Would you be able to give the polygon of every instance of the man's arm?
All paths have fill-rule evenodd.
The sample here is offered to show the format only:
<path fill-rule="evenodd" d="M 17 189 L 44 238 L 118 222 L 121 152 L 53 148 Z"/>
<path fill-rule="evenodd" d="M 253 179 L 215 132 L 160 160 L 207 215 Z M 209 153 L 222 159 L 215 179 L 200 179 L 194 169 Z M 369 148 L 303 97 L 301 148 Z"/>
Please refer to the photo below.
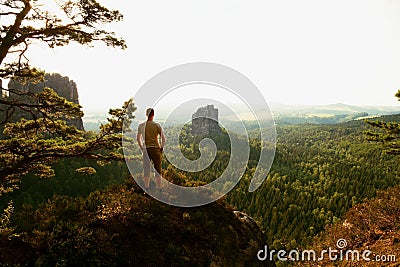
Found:
<path fill-rule="evenodd" d="M 165 145 L 166 140 L 163 130 L 161 130 L 161 150 L 162 152 Z"/>
<path fill-rule="evenodd" d="M 139 146 L 142 151 L 143 151 L 142 135 L 139 131 L 138 131 L 137 137 L 136 139 Z"/>

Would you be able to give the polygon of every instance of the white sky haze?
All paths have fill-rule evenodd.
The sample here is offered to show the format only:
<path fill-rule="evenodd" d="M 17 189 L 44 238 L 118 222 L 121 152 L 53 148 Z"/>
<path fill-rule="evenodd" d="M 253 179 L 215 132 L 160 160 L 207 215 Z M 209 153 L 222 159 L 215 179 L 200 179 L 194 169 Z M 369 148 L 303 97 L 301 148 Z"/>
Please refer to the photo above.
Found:
<path fill-rule="evenodd" d="M 237 0 L 159 0 L 134 1 L 128 0 L 100 0 L 104 5 L 119 9 L 124 15 L 124 21 L 107 27 L 126 40 L 129 48 L 124 51 L 106 47 L 100 44 L 93 49 L 74 45 L 53 49 L 43 46 L 35 46 L 29 53 L 30 62 L 50 72 L 58 72 L 76 81 L 84 110 L 88 112 L 104 112 L 113 107 L 118 107 L 129 98 L 152 76 L 170 67 L 184 63 L 201 61 L 220 63 L 236 69 L 251 79 L 265 95 L 268 101 L 289 104 L 330 104 L 339 102 L 356 105 L 399 105 L 394 96 L 400 86 L 400 0 L 337 0 L 333 1 L 319 0 L 255 0 L 251 1 Z"/>

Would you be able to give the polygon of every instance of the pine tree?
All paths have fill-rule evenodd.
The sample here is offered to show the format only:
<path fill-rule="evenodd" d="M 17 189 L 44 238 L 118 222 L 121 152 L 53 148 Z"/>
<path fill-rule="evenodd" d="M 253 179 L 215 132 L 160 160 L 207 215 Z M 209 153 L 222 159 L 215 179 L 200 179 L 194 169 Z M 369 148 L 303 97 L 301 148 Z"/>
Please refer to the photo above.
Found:
<path fill-rule="evenodd" d="M 365 132 L 370 140 L 380 142 L 382 143 L 387 154 L 400 155 L 400 122 L 387 122 L 381 121 L 375 120 L 377 121 L 371 121 L 367 120 L 366 122 L 370 125 L 376 128 L 380 129 L 379 132 L 367 131 Z M 400 91 L 399 89 L 395 96 L 396 96 L 400 102 Z"/>
<path fill-rule="evenodd" d="M 122 145 L 122 129 L 133 117 L 135 107 L 132 100 L 127 101 L 122 108 L 110 110 L 110 117 L 107 124 L 102 125 L 99 134 L 87 133 L 67 124 L 66 120 L 83 117 L 83 113 L 80 105 L 68 101 L 54 92 L 50 87 L 38 92 L 32 92 L 15 89 L 7 89 L 2 87 L 0 98 L 0 127 L 3 133 L 0 137 L 0 194 L 13 189 L 18 183 L 20 178 L 28 173 L 34 173 L 42 177 L 48 177 L 54 175 L 52 165 L 60 159 L 76 157 L 96 160 L 100 163 L 108 162 L 114 160 L 123 160 L 122 154 L 118 152 Z M 84 45 L 91 45 L 96 42 L 102 42 L 109 46 L 125 49 L 126 45 L 124 40 L 116 37 L 114 33 L 104 30 L 103 25 L 122 20 L 122 14 L 116 10 L 110 10 L 94 0 L 59 0 L 55 2 L 60 6 L 57 12 L 47 8 L 49 1 L 39 0 L 3 0 L 0 4 L 0 14 L 2 21 L 0 28 L 0 79 L 12 79 L 27 84 L 43 80 L 44 71 L 31 67 L 25 53 L 33 43 L 46 43 L 50 48 L 67 45 L 72 42 Z M 10 120 L 15 113 L 30 114 L 29 118 L 22 118 L 17 122 Z M 94 171 L 91 169 L 82 167 L 79 171 Z"/>

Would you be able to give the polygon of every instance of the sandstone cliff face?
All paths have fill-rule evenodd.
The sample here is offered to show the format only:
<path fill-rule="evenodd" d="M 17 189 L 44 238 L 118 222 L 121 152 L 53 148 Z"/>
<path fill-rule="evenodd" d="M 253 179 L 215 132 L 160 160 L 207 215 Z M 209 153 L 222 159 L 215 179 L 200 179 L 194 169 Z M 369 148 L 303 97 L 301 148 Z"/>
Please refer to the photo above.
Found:
<path fill-rule="evenodd" d="M 195 135 L 207 135 L 211 133 L 217 133 L 217 134 L 221 133 L 221 129 L 218 123 L 218 109 L 214 108 L 214 105 L 208 105 L 204 107 L 200 107 L 192 116 L 192 134 Z"/>
<path fill-rule="evenodd" d="M 57 73 L 53 74 L 45 74 L 44 82 L 42 82 L 35 84 L 30 83 L 26 85 L 24 85 L 15 80 L 11 80 L 8 85 L 8 89 L 14 89 L 25 92 L 37 93 L 43 90 L 43 88 L 48 87 L 54 90 L 59 96 L 63 97 L 72 102 L 79 105 L 79 97 L 76 83 L 72 80 Z M 81 118 L 78 118 L 68 121 L 69 124 L 74 126 L 81 130 L 84 129 L 82 120 Z"/>

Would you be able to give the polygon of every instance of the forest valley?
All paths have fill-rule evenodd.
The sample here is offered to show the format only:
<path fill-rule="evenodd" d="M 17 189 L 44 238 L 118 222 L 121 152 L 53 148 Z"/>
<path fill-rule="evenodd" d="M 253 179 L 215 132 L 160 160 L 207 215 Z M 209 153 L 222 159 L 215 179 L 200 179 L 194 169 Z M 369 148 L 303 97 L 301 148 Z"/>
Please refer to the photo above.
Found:
<path fill-rule="evenodd" d="M 250 155 L 245 174 L 233 190 L 222 199 L 205 206 L 193 208 L 183 208 L 166 205 L 146 196 L 128 171 L 122 151 L 122 131 L 135 117 L 136 103 L 131 99 L 124 103 L 121 108 L 110 109 L 107 119 L 96 132 L 82 130 L 83 109 L 78 103 L 76 84 L 60 75 L 52 75 L 32 65 L 27 53 L 34 44 L 46 45 L 51 49 L 72 44 L 90 47 L 99 43 L 113 48 L 126 49 L 126 42 L 107 27 L 123 20 L 123 15 L 117 10 L 109 9 L 95 0 L 56 1 L 58 10 L 45 9 L 49 1 L 27 0 L 5 0 L 0 2 L 1 25 L 0 30 L 0 81 L 15 81 L 15 87 L 0 85 L 0 265 L 6 266 L 288 266 L 288 262 L 258 262 L 256 252 L 267 244 L 271 249 L 318 249 L 333 246 L 338 238 L 345 238 L 352 249 L 370 249 L 377 253 L 395 254 L 400 258 L 400 213 L 398 201 L 400 178 L 400 115 L 389 115 L 373 119 L 344 121 L 355 118 L 364 117 L 364 113 L 329 118 L 328 123 L 343 122 L 335 124 L 288 124 L 292 122 L 304 122 L 302 118 L 282 118 L 277 127 L 277 143 L 274 163 L 262 187 L 253 193 L 248 192 L 249 183 L 256 166 L 260 150 L 270 148 L 260 143 L 256 129 L 249 132 Z M 218 149 L 215 160 L 208 168 L 198 173 L 187 173 L 174 168 L 163 158 L 164 177 L 170 181 L 185 186 L 197 186 L 212 181 L 225 169 L 230 153 L 230 140 L 224 129 L 219 136 L 205 136 L 214 140 Z M 181 141 L 172 149 L 180 149 L 188 159 L 199 158 L 199 138 L 192 136 L 189 125 L 165 129 L 166 133 L 178 133 Z M 361 263 L 332 262 L 312 263 L 308 265 L 360 266 Z M 45 81 L 61 79 L 65 87 L 57 93 L 56 81 L 51 85 Z M 41 84 L 45 86 L 39 90 L 26 90 L 26 84 Z M 369 262 L 368 266 L 394 266 L 398 263 Z M 395 96 L 400 99 L 400 90 Z M 320 123 L 320 118 L 311 122 Z"/>
<path fill-rule="evenodd" d="M 261 146 L 257 138 L 257 130 L 250 131 L 250 158 L 246 172 L 239 183 L 222 201 L 234 209 L 247 213 L 257 221 L 264 234 L 265 241 L 272 249 L 304 249 L 315 243 L 316 238 L 332 227 L 336 227 L 348 219 L 346 213 L 354 207 L 377 196 L 378 191 L 386 190 L 400 184 L 398 157 L 384 151 L 380 143 L 370 141 L 367 133 L 374 129 L 365 121 L 353 121 L 334 125 L 277 125 L 278 140 L 274 163 L 262 187 L 253 193 L 248 193 L 248 186 L 256 165 Z M 131 187 L 140 192 L 133 180 L 124 162 L 110 162 L 101 166 L 97 165 L 95 160 L 70 158 L 62 160 L 54 165 L 55 176 L 51 178 L 41 178 L 31 174 L 24 176 L 18 189 L 1 197 L 1 208 L 8 210 L 10 217 L 9 224 L 5 229 L 13 229 L 13 235 L 21 235 L 38 227 L 30 221 L 33 214 L 55 212 L 59 208 L 64 213 L 71 212 L 65 209 L 70 205 L 81 205 L 90 201 L 101 201 L 94 198 L 99 195 L 103 196 L 110 190 L 127 190 Z M 175 183 L 193 186 L 210 182 L 225 169 L 230 155 L 230 144 L 229 137 L 225 131 L 220 136 L 207 136 L 214 140 L 218 149 L 216 160 L 205 170 L 198 173 L 187 173 L 176 169 L 163 158 L 164 176 Z M 198 146 L 200 138 L 190 135 L 190 126 L 166 128 L 166 134 L 180 130 L 180 149 L 187 158 L 194 159 L 200 157 Z M 400 121 L 400 115 L 379 117 L 379 121 L 396 122 Z M 83 166 L 94 169 L 91 173 L 77 171 Z M 116 212 L 120 203 L 108 212 Z M 12 203 L 14 208 L 10 208 L 7 203 Z M 14 209 L 12 217 L 9 209 Z M 113 199 L 117 203 L 123 200 Z M 59 206 L 60 201 L 65 203 Z"/>

